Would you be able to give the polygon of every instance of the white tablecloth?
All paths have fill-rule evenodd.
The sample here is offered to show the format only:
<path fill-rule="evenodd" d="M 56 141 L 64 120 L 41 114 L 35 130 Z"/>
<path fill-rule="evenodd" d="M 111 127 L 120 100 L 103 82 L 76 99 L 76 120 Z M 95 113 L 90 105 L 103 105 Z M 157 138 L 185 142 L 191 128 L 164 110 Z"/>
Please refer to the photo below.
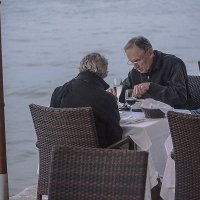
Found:
<path fill-rule="evenodd" d="M 149 157 L 147 175 L 146 187 L 145 196 L 145 200 L 151 200 L 150 189 L 157 185 L 157 179 L 158 175 L 163 176 L 167 158 L 167 155 L 164 147 L 164 143 L 169 135 L 170 134 L 169 129 L 168 122 L 166 118 L 158 119 L 145 119 L 143 113 L 139 112 L 124 112 L 124 111 L 120 113 L 121 117 L 121 124 L 124 133 L 124 137 L 129 135 L 138 146 L 142 150 L 149 151 Z"/>
<path fill-rule="evenodd" d="M 175 192 L 175 163 L 173 159 L 171 157 L 171 152 L 173 148 L 172 140 L 171 139 L 171 135 L 169 135 L 165 143 L 165 145 L 166 151 L 168 156 L 167 161 L 163 178 L 161 190 L 160 195 L 164 200 L 174 200 Z"/>

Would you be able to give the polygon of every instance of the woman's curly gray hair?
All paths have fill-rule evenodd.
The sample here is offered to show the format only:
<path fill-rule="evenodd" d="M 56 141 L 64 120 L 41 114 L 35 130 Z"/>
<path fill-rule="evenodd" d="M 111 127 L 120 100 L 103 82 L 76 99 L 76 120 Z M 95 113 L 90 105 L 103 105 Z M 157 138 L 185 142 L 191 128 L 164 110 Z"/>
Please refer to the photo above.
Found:
<path fill-rule="evenodd" d="M 102 78 L 105 78 L 107 76 L 108 70 L 108 61 L 105 57 L 98 53 L 91 53 L 87 55 L 81 60 L 79 70 L 80 72 L 84 71 L 88 71 L 92 72 L 96 74 Z"/>

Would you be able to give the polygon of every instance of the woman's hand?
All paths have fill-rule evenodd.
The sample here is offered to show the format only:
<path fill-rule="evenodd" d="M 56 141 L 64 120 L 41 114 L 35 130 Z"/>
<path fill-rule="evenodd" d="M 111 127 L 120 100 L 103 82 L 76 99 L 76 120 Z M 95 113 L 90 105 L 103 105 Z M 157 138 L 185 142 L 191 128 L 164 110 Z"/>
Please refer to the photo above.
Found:
<path fill-rule="evenodd" d="M 115 89 L 112 87 L 111 87 L 106 90 L 106 91 L 112 94 L 116 97 L 117 97 L 117 95 Z"/>

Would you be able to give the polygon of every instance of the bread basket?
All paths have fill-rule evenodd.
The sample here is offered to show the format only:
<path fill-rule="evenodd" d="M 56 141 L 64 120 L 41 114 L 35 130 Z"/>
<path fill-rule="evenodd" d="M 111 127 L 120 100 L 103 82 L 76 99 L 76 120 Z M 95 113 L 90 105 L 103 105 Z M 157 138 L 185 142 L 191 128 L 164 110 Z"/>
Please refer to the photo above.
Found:
<path fill-rule="evenodd" d="M 141 108 L 145 115 L 145 118 L 164 118 L 165 117 L 165 113 L 163 112 L 159 109 L 153 109 Z"/>

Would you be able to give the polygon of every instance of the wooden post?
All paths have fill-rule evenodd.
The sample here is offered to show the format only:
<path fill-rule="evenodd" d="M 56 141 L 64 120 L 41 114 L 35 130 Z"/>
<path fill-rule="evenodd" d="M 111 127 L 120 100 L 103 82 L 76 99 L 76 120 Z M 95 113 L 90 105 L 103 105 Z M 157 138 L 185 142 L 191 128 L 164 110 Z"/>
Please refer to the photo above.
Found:
<path fill-rule="evenodd" d="M 198 61 L 199 70 L 200 72 L 200 61 Z"/>
<path fill-rule="evenodd" d="M 5 131 L 5 127 L 4 108 L 4 101 L 3 82 L 3 76 L 2 57 L 2 52 L 1 33 L 1 21 L 0 22 L 0 200 L 7 200 L 9 199 L 8 188 L 8 181 L 7 170 L 6 151 L 6 144 Z M 0 21 L 1 19 L 1 17 L 0 15 Z M 1 5 L 1 0 L 0 3 Z"/>

